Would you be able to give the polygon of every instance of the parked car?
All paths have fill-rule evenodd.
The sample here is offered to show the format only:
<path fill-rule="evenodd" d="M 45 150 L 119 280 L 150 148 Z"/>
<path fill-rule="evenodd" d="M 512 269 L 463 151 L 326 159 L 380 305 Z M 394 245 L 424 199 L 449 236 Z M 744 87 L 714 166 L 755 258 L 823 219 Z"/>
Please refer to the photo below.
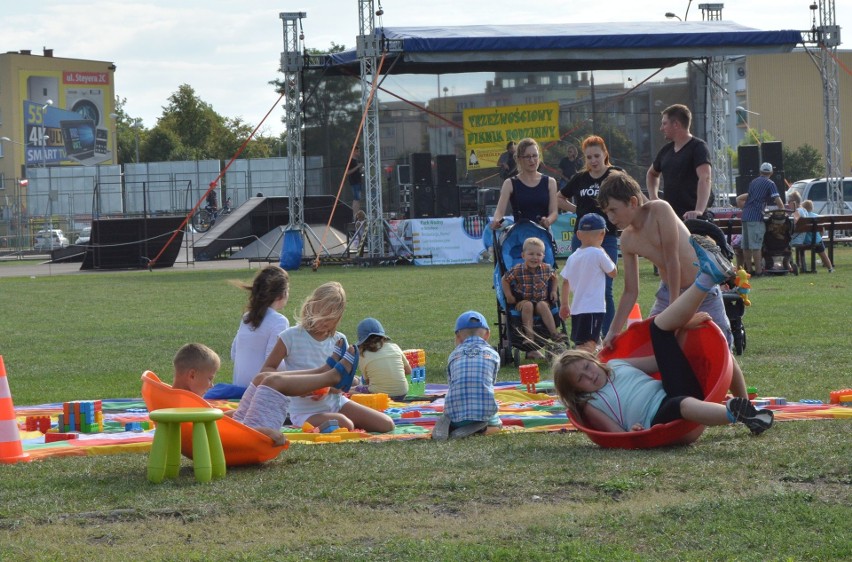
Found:
<path fill-rule="evenodd" d="M 91 232 L 91 227 L 84 227 L 81 231 L 75 242 L 75 245 L 85 245 L 89 244 L 90 240 Z"/>
<path fill-rule="evenodd" d="M 50 250 L 64 248 L 68 247 L 69 243 L 68 239 L 60 229 L 51 229 L 49 230 L 41 230 L 36 233 L 34 248 L 36 250 Z"/>
<path fill-rule="evenodd" d="M 826 178 L 817 178 L 797 181 L 788 189 L 788 193 L 794 191 L 798 193 L 802 201 L 810 199 L 813 203 L 814 207 L 814 212 L 821 215 L 828 214 L 827 203 L 828 199 L 827 194 L 827 185 Z M 845 177 L 843 180 L 843 198 L 846 209 L 846 213 L 852 213 L 852 177 Z"/>

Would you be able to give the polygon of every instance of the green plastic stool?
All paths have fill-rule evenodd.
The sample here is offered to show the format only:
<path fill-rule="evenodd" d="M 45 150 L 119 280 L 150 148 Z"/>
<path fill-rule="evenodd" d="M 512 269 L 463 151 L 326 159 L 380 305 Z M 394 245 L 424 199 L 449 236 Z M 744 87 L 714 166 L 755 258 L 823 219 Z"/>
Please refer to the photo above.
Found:
<path fill-rule="evenodd" d="M 200 482 L 207 482 L 225 475 L 226 469 L 224 453 L 216 421 L 224 416 L 222 410 L 215 408 L 165 408 L 149 412 L 149 418 L 157 424 L 148 463 L 147 474 L 148 480 L 154 483 L 160 483 L 166 478 L 176 478 L 179 474 L 181 451 L 181 424 L 185 422 L 193 422 L 193 460 L 195 479 Z"/>

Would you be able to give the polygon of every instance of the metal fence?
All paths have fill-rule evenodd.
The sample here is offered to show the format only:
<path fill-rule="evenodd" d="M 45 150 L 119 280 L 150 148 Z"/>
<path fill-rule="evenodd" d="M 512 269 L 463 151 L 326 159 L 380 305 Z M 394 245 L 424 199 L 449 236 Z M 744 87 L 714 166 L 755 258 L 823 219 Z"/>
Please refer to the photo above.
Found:
<path fill-rule="evenodd" d="M 66 166 L 29 168 L 26 186 L 21 185 L 19 178 L 3 178 L 0 188 L 0 251 L 21 253 L 33 248 L 36 232 L 46 228 L 61 229 L 73 244 L 82 228 L 90 225 L 93 219 L 186 214 L 202 199 L 223 168 L 223 163 L 216 160 L 207 160 L 94 166 Z M 220 194 L 220 203 L 229 197 L 234 208 L 257 194 L 268 196 L 289 196 L 287 158 L 235 160 L 216 187 Z M 324 186 L 322 157 L 307 157 L 304 191 L 303 195 L 331 194 L 332 189 Z"/>

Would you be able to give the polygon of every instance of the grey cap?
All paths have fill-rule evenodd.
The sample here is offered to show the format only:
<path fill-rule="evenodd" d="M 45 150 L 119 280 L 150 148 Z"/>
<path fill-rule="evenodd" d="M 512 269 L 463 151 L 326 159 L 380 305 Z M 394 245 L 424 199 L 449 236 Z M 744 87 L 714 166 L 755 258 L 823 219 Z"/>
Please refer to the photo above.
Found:
<path fill-rule="evenodd" d="M 773 172 L 773 168 L 772 164 L 768 162 L 763 162 L 765 163 L 762 163 L 759 169 L 761 174 L 762 173 L 771 173 Z"/>

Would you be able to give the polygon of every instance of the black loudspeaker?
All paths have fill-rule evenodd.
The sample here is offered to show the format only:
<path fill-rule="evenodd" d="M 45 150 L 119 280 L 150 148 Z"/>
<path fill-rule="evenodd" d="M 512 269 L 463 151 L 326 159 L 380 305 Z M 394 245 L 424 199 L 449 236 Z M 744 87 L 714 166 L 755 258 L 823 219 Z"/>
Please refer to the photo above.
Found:
<path fill-rule="evenodd" d="M 397 166 L 397 185 L 407 185 L 411 184 L 411 166 L 406 164 L 402 164 Z"/>
<path fill-rule="evenodd" d="M 477 205 L 478 213 L 483 216 L 487 216 L 493 213 L 493 208 L 495 208 L 499 200 L 500 190 L 499 188 L 484 188 L 477 191 Z"/>
<path fill-rule="evenodd" d="M 782 142 L 778 141 L 774 141 L 772 142 L 764 142 L 761 147 L 762 153 L 762 161 L 772 164 L 775 172 L 783 172 L 784 168 L 783 163 L 783 157 Z"/>
<path fill-rule="evenodd" d="M 457 185 L 457 176 L 456 159 L 454 155 L 438 155 L 436 159 L 437 185 L 441 186 L 446 185 Z"/>
<path fill-rule="evenodd" d="M 412 175 L 411 179 L 411 183 L 423 186 L 430 186 L 434 185 L 433 180 L 431 161 L 431 153 L 412 153 L 410 157 L 411 171 Z"/>
<path fill-rule="evenodd" d="M 759 174 L 760 158 L 760 151 L 758 145 L 742 145 L 738 147 L 738 154 L 739 172 L 740 176 L 747 176 L 751 178 L 755 177 Z"/>
<path fill-rule="evenodd" d="M 460 199 L 459 188 L 457 184 L 451 184 L 443 185 L 439 184 L 436 188 L 435 196 L 436 212 L 436 217 L 456 217 L 460 216 Z"/>
<path fill-rule="evenodd" d="M 459 185 L 459 211 L 462 216 L 474 215 L 478 214 L 478 202 L 477 198 L 478 192 L 478 187 L 475 185 Z"/>
<path fill-rule="evenodd" d="M 412 188 L 411 205 L 411 218 L 429 218 L 435 216 L 435 194 L 433 185 L 414 184 Z"/>
<path fill-rule="evenodd" d="M 457 183 L 456 160 L 455 155 L 436 155 L 436 172 L 437 178 L 435 194 L 436 216 L 441 217 L 456 217 L 460 215 L 459 192 Z"/>
<path fill-rule="evenodd" d="M 749 184 L 755 178 L 751 176 L 747 176 L 741 175 L 736 177 L 736 194 L 739 195 L 747 193 Z"/>

